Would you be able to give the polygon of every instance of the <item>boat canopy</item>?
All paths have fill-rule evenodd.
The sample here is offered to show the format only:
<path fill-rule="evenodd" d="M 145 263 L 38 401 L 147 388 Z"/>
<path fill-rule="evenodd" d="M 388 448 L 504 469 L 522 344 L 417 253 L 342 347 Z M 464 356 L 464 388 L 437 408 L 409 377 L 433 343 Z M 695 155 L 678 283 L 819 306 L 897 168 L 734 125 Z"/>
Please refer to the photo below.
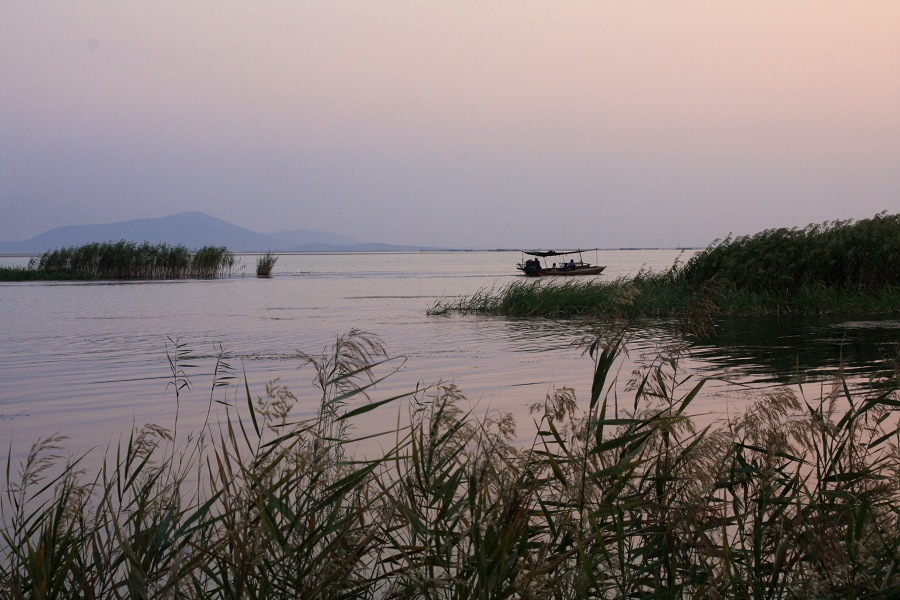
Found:
<path fill-rule="evenodd" d="M 549 251 L 523 251 L 525 254 L 533 256 L 542 257 L 548 257 L 572 254 L 579 254 L 583 252 L 587 252 L 597 250 L 599 249 L 595 248 L 593 249 L 587 249 L 583 250 L 579 249 L 575 250 L 559 251 L 547 250 Z"/>

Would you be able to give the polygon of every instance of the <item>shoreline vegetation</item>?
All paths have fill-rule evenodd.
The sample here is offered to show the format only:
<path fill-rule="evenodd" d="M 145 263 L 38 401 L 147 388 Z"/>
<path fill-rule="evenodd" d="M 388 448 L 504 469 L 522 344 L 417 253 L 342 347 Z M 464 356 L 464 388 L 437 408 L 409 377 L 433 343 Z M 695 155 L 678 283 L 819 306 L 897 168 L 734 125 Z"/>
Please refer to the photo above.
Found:
<path fill-rule="evenodd" d="M 77 246 L 60 248 L 46 252 L 39 258 L 32 258 L 26 268 L 0 267 L 0 281 L 133 280 L 197 278 L 206 279 L 224 276 L 230 273 L 235 263 L 234 255 L 224 247 L 205 246 L 193 251 L 182 245 L 138 243 L 121 240 L 117 242 L 93 243 Z"/>
<path fill-rule="evenodd" d="M 256 270 L 256 276 L 259 278 L 271 278 L 274 266 L 278 259 L 278 256 L 273 255 L 269 250 L 265 254 L 257 259 Z"/>
<path fill-rule="evenodd" d="M 678 318 L 701 329 L 717 316 L 751 316 L 797 314 L 900 314 L 900 216 L 882 212 L 871 219 L 813 224 L 801 229 L 772 229 L 753 235 L 717 240 L 682 264 L 677 261 L 667 272 L 639 272 L 636 276 L 608 281 L 578 281 L 568 279 L 564 282 L 516 281 L 497 290 L 483 290 L 469 297 L 439 300 L 430 309 L 429 314 L 468 313 L 522 317 L 580 317 L 626 319 L 645 317 Z"/>
<path fill-rule="evenodd" d="M 691 403 L 705 385 L 679 372 L 677 355 L 663 355 L 632 378 L 633 403 L 616 394 L 617 361 L 628 333 L 612 329 L 585 348 L 595 363 L 590 397 L 578 399 L 571 388 L 559 387 L 531 407 L 537 431 L 531 444 L 517 444 L 511 415 L 465 412 L 462 392 L 452 385 L 438 385 L 386 399 L 372 399 L 373 386 L 401 368 L 403 359 L 391 358 L 377 337 L 353 330 L 317 355 L 301 355 L 301 365 L 311 372 L 317 406 L 303 407 L 292 391 L 274 381 L 256 398 L 224 352 L 218 359 L 207 402 L 224 406 L 225 418 L 188 434 L 158 425 L 141 426 L 93 472 L 82 457 L 66 457 L 60 436 L 38 441 L 22 464 L 6 466 L 7 488 L 0 495 L 0 598 L 17 598 L 423 598 L 893 598 L 900 594 L 900 400 L 896 385 L 852 393 L 840 379 L 823 386 L 817 398 L 783 390 L 763 392 L 741 412 L 699 430 L 691 420 Z M 407 411 L 407 417 L 378 438 L 380 450 L 372 456 L 354 457 L 355 445 L 371 438 L 354 433 L 353 421 L 377 410 Z M 192 352 L 177 343 L 170 347 L 170 375 L 176 405 L 191 373 Z"/>

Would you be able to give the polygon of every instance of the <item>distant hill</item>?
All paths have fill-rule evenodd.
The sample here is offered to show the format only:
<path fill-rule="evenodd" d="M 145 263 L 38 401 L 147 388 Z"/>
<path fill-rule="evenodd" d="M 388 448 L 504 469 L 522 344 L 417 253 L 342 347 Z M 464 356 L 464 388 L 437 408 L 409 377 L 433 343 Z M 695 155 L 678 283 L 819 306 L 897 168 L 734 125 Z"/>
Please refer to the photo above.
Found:
<path fill-rule="evenodd" d="M 28 253 L 35 254 L 62 247 L 82 245 L 87 243 L 123 240 L 137 242 L 164 243 L 172 245 L 183 245 L 193 249 L 208 245 L 225 246 L 233 252 L 290 251 L 316 251 L 320 252 L 416 250 L 423 249 L 418 247 L 363 243 L 343 235 L 326 232 L 303 230 L 285 230 L 267 234 L 255 232 L 200 212 L 191 211 L 154 219 L 140 219 L 104 224 L 59 227 L 47 231 L 28 240 L 13 242 L 0 242 L 0 253 Z"/>

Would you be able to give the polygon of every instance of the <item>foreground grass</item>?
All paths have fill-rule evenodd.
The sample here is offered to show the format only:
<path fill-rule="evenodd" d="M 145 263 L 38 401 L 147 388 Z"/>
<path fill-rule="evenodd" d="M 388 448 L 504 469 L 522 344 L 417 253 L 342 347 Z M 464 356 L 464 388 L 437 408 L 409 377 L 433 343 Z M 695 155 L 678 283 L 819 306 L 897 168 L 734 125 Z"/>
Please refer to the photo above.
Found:
<path fill-rule="evenodd" d="M 690 421 L 690 406 L 704 382 L 690 382 L 678 372 L 676 357 L 666 356 L 635 378 L 633 404 L 619 412 L 610 391 L 624 334 L 614 334 L 588 348 L 596 366 L 590 397 L 577 402 L 571 389 L 560 388 L 532 407 L 538 431 L 533 443 L 523 448 L 513 444 L 514 426 L 508 416 L 477 417 L 460 409 L 460 391 L 447 385 L 409 395 L 409 424 L 390 433 L 386 451 L 367 459 L 351 460 L 351 421 L 405 397 L 371 400 L 364 394 L 393 368 L 381 344 L 371 336 L 352 331 L 320 356 L 305 356 L 319 393 L 318 415 L 307 422 L 293 416 L 299 402 L 290 391 L 273 383 L 255 399 L 243 383 L 242 402 L 227 402 L 228 420 L 186 438 L 151 425 L 136 432 L 99 473 L 81 473 L 77 459 L 64 465 L 58 437 L 36 443 L 3 496 L 0 595 L 5 598 L 134 597 L 251 598 L 273 597 L 346 598 L 887 598 L 900 594 L 900 464 L 897 423 L 900 400 L 895 390 L 855 396 L 841 382 L 814 399 L 781 391 L 759 397 L 744 413 L 698 432 Z M 170 363 L 176 396 L 191 356 L 177 347 Z M 209 402 L 235 376 L 223 356 Z"/>
<path fill-rule="evenodd" d="M 758 234 L 714 242 L 711 246 L 663 273 L 642 272 L 632 279 L 551 282 L 517 281 L 498 290 L 484 290 L 470 297 L 441 300 L 430 309 L 431 314 L 454 312 L 516 316 L 636 318 L 649 317 L 679 318 L 690 325 L 703 327 L 718 315 L 851 314 L 900 314 L 900 216 L 881 213 L 870 220 L 833 222 L 804 228 L 767 230 Z"/>

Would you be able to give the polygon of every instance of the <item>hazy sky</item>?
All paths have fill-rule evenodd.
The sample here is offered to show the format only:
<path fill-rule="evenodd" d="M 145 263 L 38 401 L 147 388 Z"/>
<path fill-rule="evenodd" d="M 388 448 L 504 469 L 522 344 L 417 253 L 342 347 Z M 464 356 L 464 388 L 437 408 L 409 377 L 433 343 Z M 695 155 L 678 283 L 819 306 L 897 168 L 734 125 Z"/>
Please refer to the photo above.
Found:
<path fill-rule="evenodd" d="M 60 225 L 101 223 L 199 210 L 260 232 L 300 228 L 333 231 L 365 241 L 466 247 L 643 246 L 705 245 L 716 237 L 828 220 L 869 217 L 882 210 L 900 213 L 900 2 L 838 1 L 489 1 L 244 0 L 120 2 L 0 0 L 0 241 L 22 240 Z"/>

